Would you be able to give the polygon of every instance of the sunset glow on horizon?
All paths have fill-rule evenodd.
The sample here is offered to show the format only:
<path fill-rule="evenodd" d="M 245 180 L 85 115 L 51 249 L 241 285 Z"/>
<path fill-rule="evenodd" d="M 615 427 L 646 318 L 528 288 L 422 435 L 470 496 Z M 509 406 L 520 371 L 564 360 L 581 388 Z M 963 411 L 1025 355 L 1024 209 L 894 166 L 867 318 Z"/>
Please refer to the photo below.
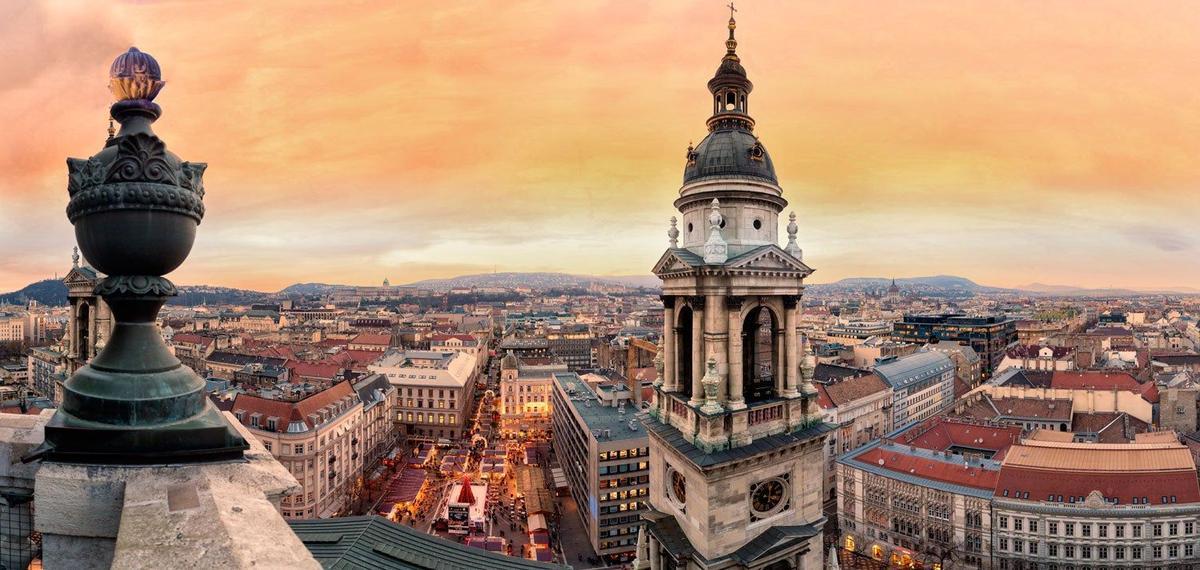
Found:
<path fill-rule="evenodd" d="M 424 3 L 170 2 L 0 4 L 1 116 L 6 129 L 0 160 L 0 293 L 67 271 L 74 239 L 66 215 L 66 157 L 87 157 L 103 147 L 112 96 L 105 87 L 110 61 L 132 45 L 157 57 L 167 84 L 157 100 L 165 112 L 154 128 L 171 150 L 188 160 L 206 162 L 206 212 L 192 255 L 171 280 L 274 291 L 296 282 L 379 284 L 494 271 L 552 271 L 605 275 L 645 275 L 664 250 L 689 143 L 703 138 L 711 104 L 705 86 L 724 52 L 726 2 L 484 2 Z M 1040 283 L 1133 288 L 1200 287 L 1200 197 L 1200 11 L 1188 2 L 793 2 L 749 0 L 738 5 L 738 51 L 754 87 L 749 108 L 791 205 L 799 217 L 799 242 L 819 284 L 847 277 L 958 275 L 995 287 Z"/>

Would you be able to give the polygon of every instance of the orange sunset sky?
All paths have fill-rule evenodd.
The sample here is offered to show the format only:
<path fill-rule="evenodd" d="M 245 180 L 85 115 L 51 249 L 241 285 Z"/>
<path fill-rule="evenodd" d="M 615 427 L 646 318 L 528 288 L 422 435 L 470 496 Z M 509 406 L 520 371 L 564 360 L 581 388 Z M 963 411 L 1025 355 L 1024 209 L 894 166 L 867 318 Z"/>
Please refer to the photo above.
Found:
<path fill-rule="evenodd" d="M 107 125 L 107 69 L 113 58 L 133 44 L 159 59 L 166 82 L 157 132 L 183 159 L 206 162 L 207 213 L 190 260 L 170 277 L 175 281 L 275 290 L 298 281 L 373 284 L 500 270 L 645 275 L 667 244 L 665 233 L 682 175 L 686 145 L 703 137 L 710 104 L 705 86 L 724 52 L 726 11 L 723 1 L 286 2 L 0 2 L 0 292 L 68 270 L 74 235 L 63 211 L 67 202 L 65 156 L 86 157 L 102 149 Z M 800 243 L 819 283 L 851 276 L 961 275 L 989 285 L 1014 286 L 1032 282 L 1134 287 L 1196 286 L 1200 279 L 1200 33 L 1200 12 L 1194 2 L 1063 1 L 983 2 L 749 0 L 738 3 L 738 50 L 755 86 L 750 107 L 800 223 Z"/>

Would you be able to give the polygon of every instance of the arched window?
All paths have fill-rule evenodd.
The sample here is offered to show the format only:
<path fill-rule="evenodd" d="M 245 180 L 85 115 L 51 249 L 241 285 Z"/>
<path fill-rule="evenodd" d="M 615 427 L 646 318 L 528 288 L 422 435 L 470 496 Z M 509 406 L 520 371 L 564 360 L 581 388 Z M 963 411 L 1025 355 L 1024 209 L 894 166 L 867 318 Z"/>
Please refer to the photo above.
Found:
<path fill-rule="evenodd" d="M 681 307 L 677 320 L 676 335 L 676 376 L 681 395 L 690 398 L 692 394 L 692 359 L 693 313 L 690 307 Z"/>
<path fill-rule="evenodd" d="M 77 312 L 77 328 L 78 334 L 75 343 L 76 354 L 85 359 L 92 357 L 89 351 L 91 331 L 89 327 L 90 321 L 90 314 L 91 308 L 89 303 L 81 302 Z"/>
<path fill-rule="evenodd" d="M 725 110 L 733 110 L 736 108 L 737 100 L 737 95 L 732 91 L 728 91 L 730 92 L 726 92 L 726 99 Z"/>
<path fill-rule="evenodd" d="M 743 380 L 746 387 L 744 395 L 748 404 L 776 397 L 776 381 L 778 356 L 776 352 L 778 323 L 773 312 L 765 306 L 758 306 L 748 313 L 743 324 Z"/>

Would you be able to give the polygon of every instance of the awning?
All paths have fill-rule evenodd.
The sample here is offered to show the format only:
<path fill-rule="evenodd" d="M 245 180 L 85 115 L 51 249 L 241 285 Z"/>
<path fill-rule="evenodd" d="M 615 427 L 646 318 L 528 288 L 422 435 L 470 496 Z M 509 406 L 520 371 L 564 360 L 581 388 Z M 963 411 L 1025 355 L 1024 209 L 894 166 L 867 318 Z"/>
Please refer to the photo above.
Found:
<path fill-rule="evenodd" d="M 529 531 L 546 530 L 548 529 L 546 518 L 544 514 L 533 514 L 528 517 L 527 522 Z"/>

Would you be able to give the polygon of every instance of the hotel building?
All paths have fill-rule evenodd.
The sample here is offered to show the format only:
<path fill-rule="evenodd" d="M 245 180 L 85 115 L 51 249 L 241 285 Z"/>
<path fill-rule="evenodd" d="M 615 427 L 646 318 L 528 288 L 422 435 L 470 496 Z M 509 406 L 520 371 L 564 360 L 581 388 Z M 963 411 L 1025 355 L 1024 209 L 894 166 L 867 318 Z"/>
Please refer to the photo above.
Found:
<path fill-rule="evenodd" d="M 475 356 L 463 353 L 405 350 L 392 348 L 367 367 L 371 372 L 384 375 L 398 391 L 397 421 L 401 427 L 401 433 L 411 440 L 435 441 L 441 439 L 451 440 L 463 436 L 478 374 Z"/>

